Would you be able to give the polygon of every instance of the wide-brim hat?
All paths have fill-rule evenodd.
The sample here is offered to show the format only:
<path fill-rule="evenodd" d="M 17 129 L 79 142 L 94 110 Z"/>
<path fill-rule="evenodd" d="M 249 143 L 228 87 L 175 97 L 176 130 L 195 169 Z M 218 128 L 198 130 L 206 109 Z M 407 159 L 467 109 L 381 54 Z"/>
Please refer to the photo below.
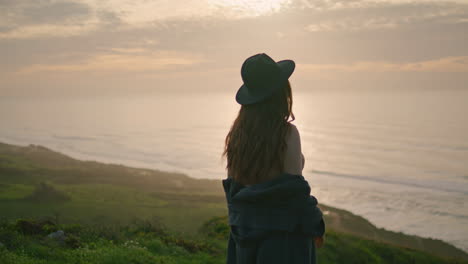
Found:
<path fill-rule="evenodd" d="M 243 105 L 253 104 L 265 100 L 279 90 L 284 87 L 295 68 L 295 64 L 293 60 L 284 60 L 276 62 L 265 53 L 260 53 L 247 58 L 244 62 L 241 68 L 241 75 L 244 83 L 242 85 L 238 90 L 236 94 L 236 102 Z"/>

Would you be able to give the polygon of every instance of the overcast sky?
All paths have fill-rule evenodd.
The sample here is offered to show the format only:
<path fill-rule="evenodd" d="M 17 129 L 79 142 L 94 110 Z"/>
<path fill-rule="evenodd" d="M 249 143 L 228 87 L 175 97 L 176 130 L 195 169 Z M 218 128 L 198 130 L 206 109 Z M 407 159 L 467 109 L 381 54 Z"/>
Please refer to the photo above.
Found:
<path fill-rule="evenodd" d="M 241 85 L 240 66 L 246 57 L 264 51 L 276 60 L 291 59 L 296 61 L 297 67 L 291 81 L 295 89 L 303 90 L 314 89 L 468 89 L 468 1 L 382 0 L 156 0 L 78 0 L 0 0 L 0 94 L 7 96 L 26 95 L 30 96 L 134 94 L 200 90 L 219 91 L 235 91 Z"/>

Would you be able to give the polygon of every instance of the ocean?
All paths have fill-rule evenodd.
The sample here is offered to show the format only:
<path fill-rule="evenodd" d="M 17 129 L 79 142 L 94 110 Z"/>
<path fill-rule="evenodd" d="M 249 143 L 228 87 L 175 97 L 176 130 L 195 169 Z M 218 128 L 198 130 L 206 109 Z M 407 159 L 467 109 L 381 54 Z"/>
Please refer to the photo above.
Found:
<path fill-rule="evenodd" d="M 442 239 L 468 252 L 468 91 L 456 90 L 409 90 L 407 91 L 294 91 L 293 111 L 296 117 L 294 123 L 299 129 L 305 161 L 303 173 L 320 203 L 348 210 L 366 218 L 378 227 L 420 236 Z M 38 144 L 80 159 L 123 164 L 133 166 L 180 172 L 196 178 L 222 179 L 226 177 L 225 164 L 221 157 L 225 137 L 239 109 L 234 99 L 234 92 L 170 93 L 142 96 L 59 98 L 0 98 L 0 141 L 19 145 Z"/>

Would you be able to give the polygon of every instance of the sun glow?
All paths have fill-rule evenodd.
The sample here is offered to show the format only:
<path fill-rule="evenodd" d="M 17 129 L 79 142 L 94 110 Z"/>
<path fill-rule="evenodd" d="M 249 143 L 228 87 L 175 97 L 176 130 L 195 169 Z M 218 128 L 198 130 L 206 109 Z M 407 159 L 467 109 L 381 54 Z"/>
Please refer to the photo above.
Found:
<path fill-rule="evenodd" d="M 291 2 L 290 0 L 209 0 L 210 4 L 224 10 L 228 9 L 232 15 L 243 17 L 255 16 L 259 16 L 279 12 L 282 7 Z"/>

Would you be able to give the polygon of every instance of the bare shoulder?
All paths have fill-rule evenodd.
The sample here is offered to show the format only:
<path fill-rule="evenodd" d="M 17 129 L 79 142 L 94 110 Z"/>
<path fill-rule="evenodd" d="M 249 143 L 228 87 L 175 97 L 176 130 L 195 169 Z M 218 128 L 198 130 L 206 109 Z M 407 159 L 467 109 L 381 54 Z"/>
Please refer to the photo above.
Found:
<path fill-rule="evenodd" d="M 298 128 L 293 124 L 289 123 L 290 129 L 288 130 L 287 137 L 287 142 L 290 143 L 294 144 L 294 142 L 299 142 L 300 144 L 300 134 Z"/>

